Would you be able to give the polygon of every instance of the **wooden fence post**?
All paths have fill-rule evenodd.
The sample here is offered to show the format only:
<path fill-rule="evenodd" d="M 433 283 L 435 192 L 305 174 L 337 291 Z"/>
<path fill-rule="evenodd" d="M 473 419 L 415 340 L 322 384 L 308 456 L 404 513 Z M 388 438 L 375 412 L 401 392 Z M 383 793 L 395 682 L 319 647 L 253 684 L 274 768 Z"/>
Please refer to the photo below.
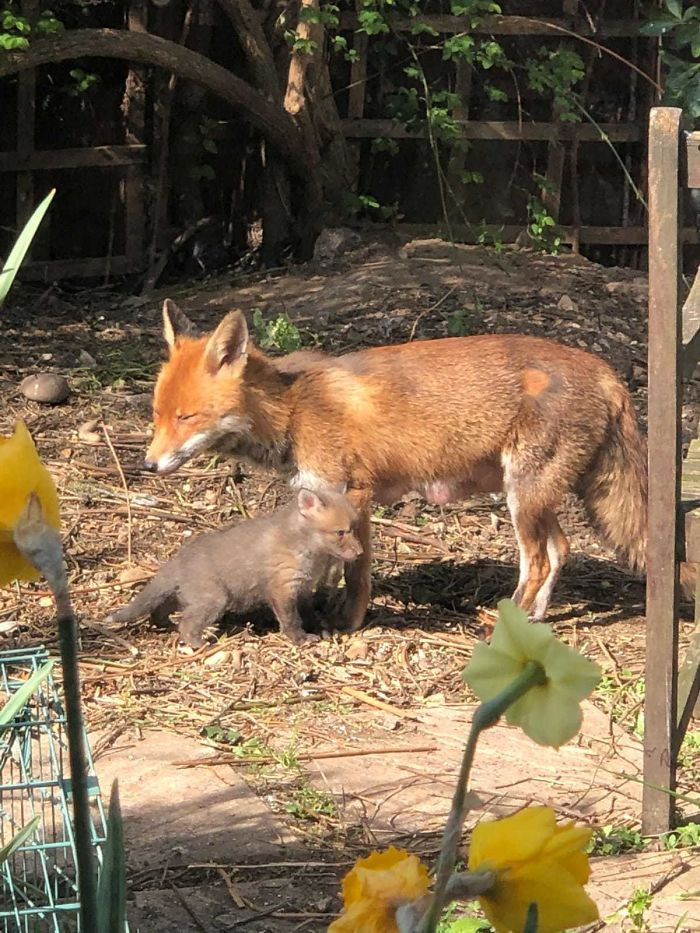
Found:
<path fill-rule="evenodd" d="M 681 465 L 680 444 L 681 385 L 679 363 L 681 328 L 680 276 L 681 272 L 679 158 L 681 110 L 674 108 L 652 108 L 650 116 L 649 155 L 649 340 L 648 425 L 649 491 L 647 569 L 647 615 L 643 809 L 643 833 L 656 834 L 669 830 L 673 819 L 676 766 L 674 743 L 677 711 L 679 567 L 677 557 Z"/>

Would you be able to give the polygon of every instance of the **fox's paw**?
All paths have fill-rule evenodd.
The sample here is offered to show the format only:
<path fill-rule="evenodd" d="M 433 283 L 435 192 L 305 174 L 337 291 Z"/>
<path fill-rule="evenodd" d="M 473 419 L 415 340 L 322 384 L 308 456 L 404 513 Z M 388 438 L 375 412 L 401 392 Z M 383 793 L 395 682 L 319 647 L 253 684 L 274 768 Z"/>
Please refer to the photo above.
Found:
<path fill-rule="evenodd" d="M 304 647 L 318 643 L 321 639 L 319 635 L 317 634 L 302 632 L 284 632 L 284 634 L 292 644 L 298 647 Z"/>

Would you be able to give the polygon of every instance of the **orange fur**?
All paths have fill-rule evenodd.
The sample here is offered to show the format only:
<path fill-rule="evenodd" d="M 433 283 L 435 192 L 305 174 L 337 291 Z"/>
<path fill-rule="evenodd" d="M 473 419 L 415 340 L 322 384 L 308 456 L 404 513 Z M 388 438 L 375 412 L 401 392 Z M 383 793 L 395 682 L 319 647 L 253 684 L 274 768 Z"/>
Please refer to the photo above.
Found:
<path fill-rule="evenodd" d="M 353 628 L 362 623 L 369 597 L 369 504 L 372 498 L 391 502 L 412 489 L 439 503 L 504 488 L 521 553 L 521 576 L 515 598 L 539 617 L 545 613 L 555 578 L 569 548 L 556 519 L 556 510 L 567 491 L 579 492 L 596 527 L 635 567 L 643 566 L 646 540 L 646 457 L 628 392 L 608 364 L 589 353 L 545 339 L 515 335 L 451 338 L 375 348 L 335 358 L 310 355 L 309 361 L 286 369 L 251 346 L 243 316 L 232 311 L 211 336 L 195 339 L 183 335 L 171 341 L 171 354 L 158 379 L 154 401 L 155 435 L 147 456 L 151 467 L 166 472 L 200 442 L 235 453 L 288 466 L 325 484 L 346 484 L 350 500 L 366 516 L 359 530 L 365 554 L 348 571 L 348 625 Z"/>

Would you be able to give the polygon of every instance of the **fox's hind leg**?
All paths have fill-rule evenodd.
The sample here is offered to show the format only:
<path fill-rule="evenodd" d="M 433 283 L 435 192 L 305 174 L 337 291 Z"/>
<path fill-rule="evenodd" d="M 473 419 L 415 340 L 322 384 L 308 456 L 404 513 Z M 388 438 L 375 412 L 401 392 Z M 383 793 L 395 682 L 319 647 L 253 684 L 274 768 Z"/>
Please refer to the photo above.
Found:
<path fill-rule="evenodd" d="M 560 483 L 548 482 L 547 472 L 556 474 L 560 471 L 551 469 L 554 464 L 550 461 L 550 471 L 542 467 L 541 461 L 529 464 L 527 455 L 521 460 L 516 451 L 504 460 L 504 487 L 520 555 L 519 577 L 513 600 L 536 619 L 542 619 L 546 613 L 558 574 L 568 554 L 569 547 L 552 507 L 559 498 Z"/>
<path fill-rule="evenodd" d="M 211 599 L 206 602 L 186 604 L 178 620 L 178 628 L 180 636 L 185 642 L 194 648 L 200 648 L 204 642 L 202 635 L 205 629 L 218 621 L 222 614 L 222 609 L 225 604 L 224 600 Z"/>
<path fill-rule="evenodd" d="M 560 571 L 568 556 L 569 550 L 569 544 L 553 511 L 546 510 L 542 519 L 543 530 L 546 535 L 546 546 L 549 563 L 549 572 L 544 582 L 538 591 L 532 606 L 531 614 L 533 619 L 538 621 L 544 619 Z"/>

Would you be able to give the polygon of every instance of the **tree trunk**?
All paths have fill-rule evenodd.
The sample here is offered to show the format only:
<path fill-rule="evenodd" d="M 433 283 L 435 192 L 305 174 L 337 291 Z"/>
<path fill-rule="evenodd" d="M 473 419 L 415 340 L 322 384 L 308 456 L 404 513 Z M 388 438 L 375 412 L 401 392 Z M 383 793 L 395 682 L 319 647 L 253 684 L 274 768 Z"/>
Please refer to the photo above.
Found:
<path fill-rule="evenodd" d="M 285 163 L 263 143 L 263 176 L 261 180 L 260 204 L 263 232 L 262 259 L 267 264 L 277 264 L 284 247 L 290 243 L 292 236 L 291 190 L 289 174 Z M 282 95 L 272 50 L 264 32 L 261 19 L 258 13 L 247 0 L 216 0 L 232 24 L 243 49 L 251 76 L 256 86 L 270 101 L 281 105 Z"/>

